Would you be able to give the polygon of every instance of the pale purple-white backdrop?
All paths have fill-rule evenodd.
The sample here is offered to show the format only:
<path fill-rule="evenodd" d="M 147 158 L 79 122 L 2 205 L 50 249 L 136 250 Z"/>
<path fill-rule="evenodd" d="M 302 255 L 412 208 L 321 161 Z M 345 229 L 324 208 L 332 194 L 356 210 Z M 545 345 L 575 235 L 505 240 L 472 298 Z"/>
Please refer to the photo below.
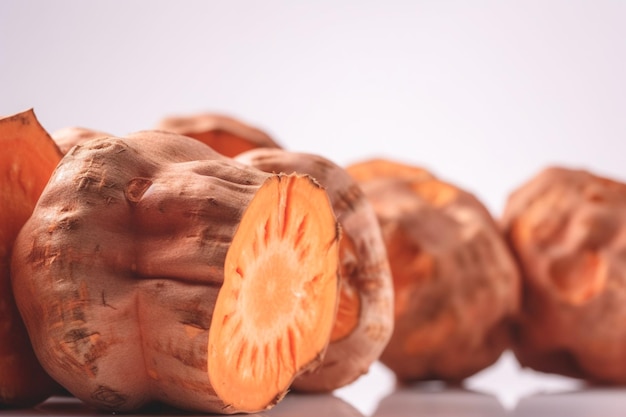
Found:
<path fill-rule="evenodd" d="M 0 5 L 0 115 L 8 115 L 33 107 L 41 123 L 49 132 L 67 126 L 84 126 L 120 135 L 153 127 L 162 116 L 209 111 L 229 114 L 264 129 L 288 149 L 320 154 L 342 165 L 373 157 L 385 157 L 421 166 L 477 195 L 498 218 L 511 191 L 550 164 L 581 168 L 626 181 L 626 3 L 617 0 L 583 1 L 550 0 L 510 1 L 331 1 L 301 2 L 273 0 L 193 1 L 45 1 L 1 0 Z M 466 387 L 495 395 L 508 409 L 529 393 L 576 387 L 576 381 L 520 370 L 509 352 L 497 364 L 466 381 Z M 383 365 L 375 364 L 368 376 L 337 393 L 368 415 L 376 408 L 378 400 L 393 390 L 393 378 Z"/>

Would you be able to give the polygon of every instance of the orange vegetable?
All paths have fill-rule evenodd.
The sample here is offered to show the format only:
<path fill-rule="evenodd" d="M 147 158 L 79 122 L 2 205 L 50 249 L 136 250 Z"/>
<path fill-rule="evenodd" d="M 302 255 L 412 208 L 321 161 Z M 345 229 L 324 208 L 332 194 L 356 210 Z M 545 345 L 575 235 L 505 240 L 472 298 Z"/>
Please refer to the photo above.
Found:
<path fill-rule="evenodd" d="M 364 161 L 349 167 L 347 171 L 354 176 L 373 206 L 381 226 L 393 277 L 395 296 L 395 328 L 390 341 L 381 357 L 381 361 L 394 371 L 399 380 L 404 381 L 437 379 L 457 382 L 494 363 L 509 344 L 508 335 L 509 325 L 519 306 L 519 274 L 514 259 L 489 212 L 473 195 L 439 179 L 421 168 L 382 159 Z"/>
<path fill-rule="evenodd" d="M 331 391 L 352 382 L 365 373 L 379 357 L 390 338 L 393 327 L 393 293 L 391 273 L 384 244 L 376 216 L 373 209 L 356 183 L 344 169 L 321 156 L 264 148 L 249 151 L 238 156 L 238 160 L 267 172 L 297 172 L 310 175 L 326 188 L 338 221 L 342 228 L 342 236 L 340 241 L 341 285 L 339 308 L 327 353 L 321 367 L 299 377 L 293 384 L 294 388 L 303 391 Z"/>
<path fill-rule="evenodd" d="M 524 291 L 524 302 L 520 318 L 515 327 L 514 351 L 521 365 L 545 372 L 557 373 L 607 384 L 626 384 L 626 281 L 626 184 L 609 178 L 602 177 L 588 171 L 559 167 L 552 167 L 542 171 L 516 189 L 510 196 L 504 211 L 503 224 L 507 237 L 522 267 Z"/>
<path fill-rule="evenodd" d="M 64 157 L 17 240 L 13 256 L 13 278 L 16 300 L 39 359 L 48 372 L 75 396 L 99 408 L 122 412 L 135 410 L 154 400 L 188 410 L 225 413 L 254 412 L 270 408 L 280 400 L 295 378 L 321 361 L 330 337 L 338 301 L 339 229 L 326 192 L 309 176 L 268 174 L 224 157 L 196 140 L 165 132 L 147 131 L 121 138 L 99 138 L 75 147 Z"/>
<path fill-rule="evenodd" d="M 267 133 L 240 120 L 220 114 L 206 113 L 200 113 L 195 115 L 181 116 L 172 116 L 165 118 L 158 123 L 156 129 L 172 132 L 194 138 L 208 145 L 218 152 L 226 156 L 233 157 L 248 150 L 265 147 L 272 148 L 281 148 Z"/>
<path fill-rule="evenodd" d="M 51 134 L 52 138 L 57 144 L 60 150 L 65 155 L 73 146 L 81 144 L 91 139 L 100 137 L 113 136 L 107 133 L 78 126 L 72 126 L 63 128 L 56 131 Z"/>
<path fill-rule="evenodd" d="M 3 150 L 0 154 L 0 406 L 26 406 L 41 402 L 58 388 L 40 366 L 34 354 L 23 323 L 15 304 L 10 279 L 10 259 L 16 237 L 21 228 L 31 214 L 40 194 L 61 157 L 60 151 L 47 133 L 39 123 L 33 111 L 29 110 L 18 114 L 0 119 L 0 146 Z"/>

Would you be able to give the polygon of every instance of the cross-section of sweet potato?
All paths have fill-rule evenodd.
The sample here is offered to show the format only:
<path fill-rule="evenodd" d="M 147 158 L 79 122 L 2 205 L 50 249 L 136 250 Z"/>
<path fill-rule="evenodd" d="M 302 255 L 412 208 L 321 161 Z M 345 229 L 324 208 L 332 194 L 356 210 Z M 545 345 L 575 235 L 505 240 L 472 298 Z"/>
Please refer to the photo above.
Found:
<path fill-rule="evenodd" d="M 199 141 L 169 133 L 147 131 L 121 138 L 97 138 L 72 149 L 61 162 L 17 240 L 13 258 L 15 296 L 37 354 L 45 368 L 75 396 L 104 410 L 132 411 L 156 400 L 184 409 L 218 413 L 254 412 L 268 408 L 280 400 L 296 376 L 320 362 L 328 343 L 334 319 L 338 297 L 338 253 L 339 229 L 326 192 L 309 176 L 268 174 L 221 156 Z"/>
<path fill-rule="evenodd" d="M 0 119 L 0 208 L 0 406 L 21 406 L 30 405 L 41 401 L 54 392 L 56 386 L 40 366 L 34 354 L 24 326 L 14 301 L 10 280 L 10 259 L 14 243 L 19 231 L 31 214 L 42 191 L 54 169 L 61 158 L 61 153 L 46 131 L 39 123 L 33 111 L 30 110 Z"/>
<path fill-rule="evenodd" d="M 340 241 L 341 285 L 339 308 L 333 329 L 332 338 L 322 365 L 318 368 L 297 378 L 292 386 L 301 391 L 331 391 L 352 382 L 368 371 L 372 363 L 376 361 L 389 340 L 393 327 L 393 290 L 390 269 L 384 244 L 375 212 L 356 183 L 343 168 L 321 156 L 264 148 L 249 151 L 238 156 L 238 160 L 267 172 L 302 173 L 310 175 L 326 188 L 343 233 Z"/>
<path fill-rule="evenodd" d="M 513 349 L 521 365 L 545 372 L 557 373 L 607 384 L 626 384 L 626 184 L 588 171 L 563 167 L 549 167 L 515 189 L 510 196 L 504 211 L 502 223 L 508 240 L 522 267 L 524 293 L 523 308 L 515 328 Z"/>
<path fill-rule="evenodd" d="M 259 148 L 281 148 L 278 144 L 265 132 L 238 119 L 221 114 L 211 113 L 199 113 L 185 116 L 170 116 L 163 119 L 157 124 L 156 129 L 172 132 L 191 137 L 205 143 L 218 152 L 226 156 L 233 157 L 248 150 Z"/>
<path fill-rule="evenodd" d="M 398 378 L 403 381 L 436 379 L 457 382 L 494 363 L 508 345 L 509 324 L 519 305 L 519 273 L 513 257 L 489 212 L 473 195 L 422 170 L 387 160 L 379 177 L 366 170 L 370 162 L 365 161 L 347 170 L 355 177 L 372 204 L 380 222 L 394 281 L 395 299 L 395 325 L 392 337 L 381 357 L 381 361 L 394 371 Z M 376 172 L 381 166 L 380 160 L 373 160 L 372 171 Z M 398 172 L 394 177 L 394 165 Z"/>

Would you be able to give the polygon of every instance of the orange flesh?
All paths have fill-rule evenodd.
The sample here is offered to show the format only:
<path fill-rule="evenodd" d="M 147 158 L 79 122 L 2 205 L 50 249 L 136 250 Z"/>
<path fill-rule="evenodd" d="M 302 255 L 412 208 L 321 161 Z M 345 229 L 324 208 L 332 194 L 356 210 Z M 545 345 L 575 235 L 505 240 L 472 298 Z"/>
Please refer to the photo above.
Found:
<path fill-rule="evenodd" d="M 209 335 L 208 358 L 208 373 L 213 387 L 222 401 L 240 411 L 251 412 L 262 410 L 276 402 L 288 388 L 295 376 L 320 357 L 328 343 L 337 308 L 338 290 L 338 233 L 334 215 L 324 191 L 307 177 L 282 175 L 270 178 L 260 189 L 246 210 L 226 257 L 224 282 L 217 299 Z"/>
<path fill-rule="evenodd" d="M 31 214 L 36 203 L 52 172 L 61 158 L 60 152 L 45 130 L 41 127 L 32 110 L 9 117 L 0 119 L 0 142 L 2 149 L 0 153 L 0 340 L 0 404 L 24 401 L 35 402 L 44 398 L 50 393 L 52 384 L 39 366 L 35 358 L 14 301 L 10 283 L 9 266 L 12 248 L 18 232 Z"/>
<path fill-rule="evenodd" d="M 335 342 L 344 338 L 351 334 L 358 325 L 361 312 L 361 302 L 359 289 L 355 287 L 353 277 L 360 273 L 355 269 L 358 262 L 356 252 L 353 241 L 347 235 L 343 235 L 340 241 L 340 258 L 342 263 L 341 272 L 339 301 L 336 319 L 331 335 L 331 342 Z"/>
<path fill-rule="evenodd" d="M 334 342 L 343 338 L 351 334 L 358 324 L 360 313 L 360 300 L 358 294 L 358 290 L 352 287 L 344 280 L 341 281 L 340 295 L 336 321 L 331 334 L 331 342 Z"/>
<path fill-rule="evenodd" d="M 218 132 L 212 132 L 193 134 L 189 134 L 188 136 L 192 137 L 206 144 L 218 152 L 226 156 L 233 157 L 244 152 L 259 147 L 255 143 L 240 137 L 224 132 L 216 131 Z"/>
<path fill-rule="evenodd" d="M 0 183 L 2 187 L 0 191 L 0 198 L 2 210 L 0 210 L 0 247 L 7 245 L 13 241 L 22 225 L 30 215 L 38 198 L 57 164 L 61 158 L 60 152 L 53 141 L 39 125 L 32 112 L 25 112 L 18 115 L 0 120 L 0 135 L 2 146 L 2 152 L 0 156 Z M 5 256 L 2 251 L 0 255 Z"/>

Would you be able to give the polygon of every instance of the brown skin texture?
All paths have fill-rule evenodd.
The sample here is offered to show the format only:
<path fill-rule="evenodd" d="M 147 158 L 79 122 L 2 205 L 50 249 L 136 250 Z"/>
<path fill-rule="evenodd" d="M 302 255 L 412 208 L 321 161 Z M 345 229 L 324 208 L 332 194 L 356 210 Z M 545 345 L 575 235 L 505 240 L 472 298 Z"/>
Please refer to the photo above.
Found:
<path fill-rule="evenodd" d="M 248 150 L 259 148 L 280 148 L 281 146 L 277 143 L 265 132 L 242 121 L 225 115 L 212 113 L 200 113 L 184 116 L 172 116 L 164 118 L 157 124 L 156 129 L 172 132 L 194 138 L 206 144 L 218 152 L 226 156 L 233 157 Z"/>
<path fill-rule="evenodd" d="M 407 175 L 411 170 L 405 165 L 398 163 L 398 177 L 394 178 L 391 168 L 395 162 L 387 160 L 386 174 L 377 178 L 366 171 L 368 160 L 358 164 L 358 169 L 348 168 L 372 204 L 380 222 L 393 275 L 395 295 L 395 328 L 390 341 L 381 357 L 381 361 L 394 371 L 399 381 L 439 380 L 458 382 L 494 363 L 508 345 L 508 326 L 519 305 L 519 272 L 512 256 L 492 217 L 483 205 L 472 195 L 451 184 L 438 180 L 432 174 Z M 373 170 L 378 169 L 380 160 L 372 160 Z"/>
<path fill-rule="evenodd" d="M 389 340 L 393 327 L 393 286 L 386 252 L 376 214 L 357 184 L 343 168 L 320 156 L 268 148 L 253 150 L 237 156 L 238 160 L 267 172 L 302 173 L 310 175 L 326 188 L 342 231 L 340 246 L 341 270 L 341 295 L 338 313 L 329 347 L 321 367 L 296 379 L 292 387 L 300 391 L 327 392 L 345 386 L 367 372 L 372 363 L 376 361 Z"/>
<path fill-rule="evenodd" d="M 89 140 L 101 137 L 114 136 L 108 133 L 78 126 L 70 126 L 55 131 L 51 134 L 52 138 L 56 143 L 63 155 L 66 154 L 73 146 L 81 144 Z"/>
<path fill-rule="evenodd" d="M 32 109 L 18 114 L 0 119 L 0 146 L 3 150 L 0 154 L 0 212 L 0 407 L 18 407 L 32 405 L 42 401 L 59 389 L 39 364 L 34 354 L 25 328 L 16 306 L 10 284 L 10 259 L 14 242 L 19 231 L 30 215 L 40 194 L 61 157 L 60 151 L 36 118 Z"/>
<path fill-rule="evenodd" d="M 330 336 L 338 298 L 339 229 L 326 192 L 308 176 L 270 175 L 224 157 L 194 139 L 164 132 L 146 131 L 120 138 L 111 137 L 95 139 L 73 148 L 62 160 L 15 244 L 12 265 L 14 294 L 39 359 L 49 373 L 79 399 L 101 409 L 128 413 L 156 400 L 186 410 L 223 413 L 254 412 L 270 408 L 281 399 L 294 378 L 321 360 Z"/>
<path fill-rule="evenodd" d="M 556 373 L 606 384 L 626 384 L 626 184 L 596 175 L 588 171 L 559 167 L 550 167 L 542 171 L 516 189 L 510 196 L 504 211 L 502 223 L 506 236 L 518 259 L 523 273 L 524 299 L 520 317 L 515 327 L 514 351 L 521 365 L 545 372 Z"/>

